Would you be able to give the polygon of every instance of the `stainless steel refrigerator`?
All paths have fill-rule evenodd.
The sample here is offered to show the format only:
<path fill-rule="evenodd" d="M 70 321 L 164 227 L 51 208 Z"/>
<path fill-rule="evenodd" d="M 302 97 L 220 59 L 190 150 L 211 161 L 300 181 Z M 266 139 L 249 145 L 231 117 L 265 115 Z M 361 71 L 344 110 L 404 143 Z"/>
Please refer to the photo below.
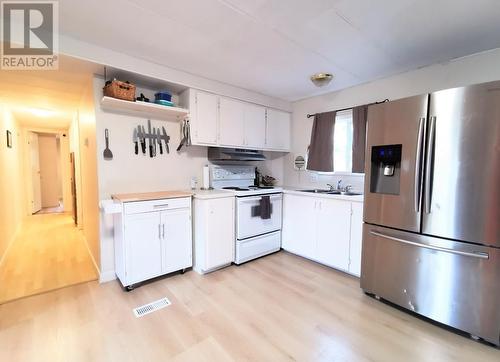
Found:
<path fill-rule="evenodd" d="M 365 194 L 361 286 L 363 290 L 436 321 L 467 332 L 494 344 L 500 345 L 500 81 L 451 89 L 370 106 L 368 112 L 367 145 L 365 163 Z"/>

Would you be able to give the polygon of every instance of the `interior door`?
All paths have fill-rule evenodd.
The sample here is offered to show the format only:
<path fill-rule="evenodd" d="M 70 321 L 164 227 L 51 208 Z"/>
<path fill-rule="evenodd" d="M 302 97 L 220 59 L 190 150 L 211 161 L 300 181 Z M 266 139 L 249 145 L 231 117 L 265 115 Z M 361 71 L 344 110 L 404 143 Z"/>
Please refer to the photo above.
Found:
<path fill-rule="evenodd" d="M 258 148 L 260 149 L 265 147 L 266 127 L 266 109 L 260 106 L 251 104 L 247 104 L 245 107 L 245 136 L 246 146 L 252 148 Z"/>
<path fill-rule="evenodd" d="M 71 174 L 71 189 L 73 208 L 73 217 L 75 225 L 79 224 L 78 223 L 77 201 L 76 182 L 76 173 L 75 156 L 74 152 L 70 152 Z"/>
<path fill-rule="evenodd" d="M 425 180 L 424 208 L 422 232 L 430 235 L 500 247 L 500 96 L 500 81 L 440 91 L 431 94 L 429 120 L 429 140 L 427 150 L 427 160 Z"/>
<path fill-rule="evenodd" d="M 192 266 L 192 240 L 191 217 L 191 210 L 187 208 L 183 209 L 179 209 L 166 211 L 161 212 L 161 223 L 164 228 L 163 236 L 162 259 L 162 269 L 163 273 L 168 273 Z"/>
<path fill-rule="evenodd" d="M 367 144 L 365 160 L 365 188 L 364 221 L 368 223 L 387 226 L 414 232 L 420 232 L 422 169 L 423 146 L 427 113 L 428 95 L 420 95 L 370 106 L 368 110 L 367 135 Z M 396 163 L 391 175 L 390 166 L 387 171 L 385 162 Z M 394 152 L 392 159 L 379 158 L 390 152 Z M 396 162 L 399 148 L 400 161 Z"/>
<path fill-rule="evenodd" d="M 245 106 L 243 102 L 221 97 L 219 102 L 219 144 L 225 146 L 243 147 L 245 142 L 245 130 L 244 126 Z"/>
<path fill-rule="evenodd" d="M 32 214 L 33 214 L 41 210 L 41 186 L 40 169 L 39 148 L 38 135 L 33 132 L 29 132 L 28 137 L 29 148 L 30 152 L 31 180 L 32 197 L 31 204 L 32 208 L 31 209 Z"/>
<path fill-rule="evenodd" d="M 349 262 L 349 246 L 350 228 L 351 206 L 350 202 L 336 200 L 318 199 L 317 228 L 317 240 L 316 259 L 323 263 L 338 269 L 344 270 L 348 270 Z"/>
<path fill-rule="evenodd" d="M 161 241 L 160 212 L 146 212 L 126 216 L 125 224 L 126 262 L 126 272 L 127 280 L 132 284 L 158 276 L 162 274 Z"/>

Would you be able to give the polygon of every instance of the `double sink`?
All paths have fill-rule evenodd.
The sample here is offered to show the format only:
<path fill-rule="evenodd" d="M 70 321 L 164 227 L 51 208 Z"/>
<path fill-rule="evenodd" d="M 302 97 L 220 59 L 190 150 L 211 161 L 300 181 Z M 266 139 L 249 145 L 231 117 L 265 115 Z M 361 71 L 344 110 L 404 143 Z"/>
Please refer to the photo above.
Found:
<path fill-rule="evenodd" d="M 328 189 L 307 189 L 303 190 L 299 190 L 297 191 L 303 192 L 314 193 L 325 194 L 334 195 L 338 195 L 353 196 L 362 195 L 362 193 L 354 192 L 349 190 L 349 191 L 332 190 Z"/>

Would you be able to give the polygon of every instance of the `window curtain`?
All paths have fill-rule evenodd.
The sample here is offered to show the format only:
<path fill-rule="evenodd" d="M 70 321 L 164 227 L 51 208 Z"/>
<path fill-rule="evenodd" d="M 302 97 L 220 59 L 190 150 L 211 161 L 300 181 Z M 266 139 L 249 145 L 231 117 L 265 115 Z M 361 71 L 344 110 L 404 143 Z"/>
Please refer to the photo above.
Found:
<path fill-rule="evenodd" d="M 334 168 L 333 153 L 334 147 L 333 143 L 334 135 L 334 128 L 336 115 L 336 111 L 321 113 L 315 115 L 311 135 L 311 139 L 309 147 L 307 166 L 307 170 L 326 172 L 333 172 Z"/>
<path fill-rule="evenodd" d="M 353 122 L 353 131 L 352 154 L 352 173 L 364 173 L 366 138 L 367 112 L 368 108 L 367 104 L 362 106 L 354 107 L 352 112 Z"/>

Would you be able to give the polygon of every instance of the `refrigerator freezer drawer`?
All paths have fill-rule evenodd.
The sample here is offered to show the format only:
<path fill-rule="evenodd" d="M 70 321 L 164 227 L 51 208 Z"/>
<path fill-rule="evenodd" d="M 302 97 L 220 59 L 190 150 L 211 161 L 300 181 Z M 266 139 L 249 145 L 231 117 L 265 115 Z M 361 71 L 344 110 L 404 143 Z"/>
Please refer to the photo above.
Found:
<path fill-rule="evenodd" d="M 500 345 L 500 287 L 500 249 L 480 246 L 431 237 L 364 224 L 363 231 L 361 286 L 364 291 L 375 294 L 389 301 L 434 320 L 480 337 L 496 345 Z"/>
<path fill-rule="evenodd" d="M 277 231 L 275 232 L 243 240 L 237 240 L 236 243 L 235 263 L 240 264 L 245 262 L 276 251 L 280 250 L 281 246 L 281 231 Z"/>

